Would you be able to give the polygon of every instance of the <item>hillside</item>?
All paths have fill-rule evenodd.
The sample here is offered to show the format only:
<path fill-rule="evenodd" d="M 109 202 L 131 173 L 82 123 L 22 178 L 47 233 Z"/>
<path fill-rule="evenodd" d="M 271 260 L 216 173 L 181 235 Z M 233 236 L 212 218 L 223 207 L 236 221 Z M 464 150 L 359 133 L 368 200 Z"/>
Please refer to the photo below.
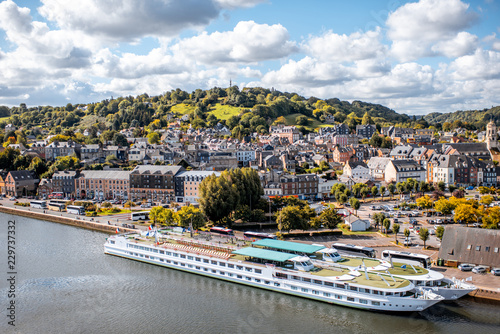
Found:
<path fill-rule="evenodd" d="M 478 110 L 458 111 L 451 113 L 432 113 L 424 116 L 423 118 L 430 124 L 442 124 L 446 123 L 460 122 L 470 124 L 477 128 L 481 128 L 485 126 L 491 119 L 498 121 L 500 120 L 500 106 L 496 106 L 489 109 Z"/>

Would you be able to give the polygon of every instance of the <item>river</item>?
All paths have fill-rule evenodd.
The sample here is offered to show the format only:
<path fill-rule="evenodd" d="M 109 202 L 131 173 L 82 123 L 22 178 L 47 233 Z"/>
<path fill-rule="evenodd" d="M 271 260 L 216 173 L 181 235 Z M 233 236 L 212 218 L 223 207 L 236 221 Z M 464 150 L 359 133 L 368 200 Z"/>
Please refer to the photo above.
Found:
<path fill-rule="evenodd" d="M 487 333 L 500 333 L 500 304 L 477 302 L 469 297 L 454 303 L 436 305 L 421 313 L 401 315 L 392 315 L 356 310 L 267 291 L 137 262 L 104 254 L 103 250 L 106 234 L 48 222 L 0 214 L 0 267 L 2 278 L 0 282 L 0 333 L 242 333 Z M 15 219 L 15 249 L 16 263 L 15 298 L 8 297 L 11 287 L 8 281 L 7 255 L 8 221 Z M 15 327 L 8 324 L 8 304 L 15 299 Z"/>

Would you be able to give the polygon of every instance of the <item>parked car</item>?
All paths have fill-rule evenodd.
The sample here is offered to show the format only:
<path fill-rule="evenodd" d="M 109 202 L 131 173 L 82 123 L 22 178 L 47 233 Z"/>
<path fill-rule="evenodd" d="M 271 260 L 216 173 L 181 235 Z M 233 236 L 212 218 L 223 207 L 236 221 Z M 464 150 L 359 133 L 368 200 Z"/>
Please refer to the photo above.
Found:
<path fill-rule="evenodd" d="M 9 200 L 14 201 L 16 200 L 16 197 L 14 196 L 10 198 L 9 199 Z"/>
<path fill-rule="evenodd" d="M 492 274 L 496 276 L 500 276 L 500 268 L 492 268 L 491 271 Z"/>
<path fill-rule="evenodd" d="M 475 188 L 472 186 L 470 186 L 465 189 L 467 190 L 472 190 Z"/>
<path fill-rule="evenodd" d="M 436 231 L 432 229 L 430 229 L 429 232 L 430 235 L 435 235 L 436 233 Z"/>
<path fill-rule="evenodd" d="M 403 244 L 405 246 L 411 246 L 412 244 L 411 239 L 408 237 L 404 239 Z"/>
<path fill-rule="evenodd" d="M 458 270 L 459 269 L 462 271 L 471 271 L 475 266 L 473 264 L 469 264 L 463 263 L 458 266 Z"/>
<path fill-rule="evenodd" d="M 474 273 L 479 274 L 485 273 L 487 268 L 484 266 L 477 266 L 472 269 L 473 274 Z"/>

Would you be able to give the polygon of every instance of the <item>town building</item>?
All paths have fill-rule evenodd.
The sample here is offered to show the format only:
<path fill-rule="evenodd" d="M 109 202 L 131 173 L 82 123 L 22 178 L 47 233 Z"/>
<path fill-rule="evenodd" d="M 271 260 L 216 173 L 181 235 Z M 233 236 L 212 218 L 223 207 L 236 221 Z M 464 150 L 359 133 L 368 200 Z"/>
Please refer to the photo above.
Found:
<path fill-rule="evenodd" d="M 130 187 L 129 188 L 130 171 L 114 170 L 101 170 L 93 171 L 85 170 L 80 172 L 79 176 L 75 180 L 75 194 L 78 199 L 94 199 L 109 200 L 114 199 L 125 200 L 129 199 Z"/>
<path fill-rule="evenodd" d="M 18 197 L 32 195 L 36 193 L 36 189 L 39 182 L 39 180 L 32 171 L 24 170 L 18 170 L 14 171 L 10 171 L 5 178 L 5 185 L 2 190 L 3 195 Z"/>
<path fill-rule="evenodd" d="M 180 172 L 184 171 L 184 168 L 180 166 L 144 165 L 137 165 L 130 173 L 130 197 L 133 201 L 144 200 L 158 201 L 160 202 L 169 203 L 175 200 L 175 182 L 174 177 Z"/>
<path fill-rule="evenodd" d="M 426 181 L 426 170 L 415 161 L 413 160 L 391 160 L 387 165 L 385 171 L 385 183 L 395 182 L 396 183 L 403 182 L 410 178 L 415 179 L 417 182 Z"/>
<path fill-rule="evenodd" d="M 75 180 L 77 175 L 76 171 L 58 171 L 53 174 L 52 179 L 52 186 L 53 192 L 61 192 L 66 197 L 75 196 Z"/>
<path fill-rule="evenodd" d="M 176 202 L 180 203 L 184 203 L 197 204 L 199 197 L 199 187 L 202 181 L 206 178 L 212 175 L 220 176 L 220 172 L 208 171 L 181 171 L 174 176 L 175 186 L 175 198 Z"/>

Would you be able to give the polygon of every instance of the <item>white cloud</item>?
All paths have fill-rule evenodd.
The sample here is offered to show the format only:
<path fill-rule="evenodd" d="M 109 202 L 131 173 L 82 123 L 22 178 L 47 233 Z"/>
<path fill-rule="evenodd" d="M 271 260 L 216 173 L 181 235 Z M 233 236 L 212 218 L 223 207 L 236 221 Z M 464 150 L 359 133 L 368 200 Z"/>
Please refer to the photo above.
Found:
<path fill-rule="evenodd" d="M 348 62 L 373 58 L 381 56 L 386 53 L 386 48 L 380 41 L 381 38 L 380 29 L 364 33 L 356 32 L 348 36 L 344 34 L 340 35 L 329 31 L 322 36 L 311 38 L 305 47 L 308 52 L 316 58 L 323 60 L 331 61 Z"/>
<path fill-rule="evenodd" d="M 75 1 L 41 0 L 43 4 L 39 9 L 40 14 L 49 20 L 57 23 L 61 29 L 82 31 L 87 34 L 117 40 L 128 41 L 147 36 L 174 36 L 185 29 L 196 28 L 205 26 L 218 16 L 220 9 L 218 5 L 212 1 L 200 0 L 185 0 L 181 1 L 159 0 L 125 0 L 121 1 L 109 0 L 85 0 Z"/>
<path fill-rule="evenodd" d="M 458 58 L 451 63 L 449 67 L 453 77 L 456 80 L 479 80 L 500 79 L 500 52 L 478 49 L 474 54 Z"/>
<path fill-rule="evenodd" d="M 247 8 L 252 7 L 260 3 L 267 2 L 267 0 L 215 0 L 215 2 L 221 6 L 221 7 L 230 9 L 241 8 Z"/>
<path fill-rule="evenodd" d="M 198 62 L 208 64 L 213 64 L 227 62 L 238 62 L 249 63 L 281 58 L 299 50 L 293 41 L 289 41 L 289 35 L 287 29 L 279 24 L 272 25 L 262 24 L 258 24 L 253 21 L 241 21 L 235 27 L 233 31 L 221 32 L 215 32 L 211 34 L 203 33 L 194 37 L 185 39 L 171 47 L 175 54 L 190 58 Z"/>
<path fill-rule="evenodd" d="M 475 51 L 478 45 L 478 37 L 467 32 L 459 32 L 455 38 L 444 41 L 439 42 L 430 48 L 437 54 L 441 54 L 447 57 L 452 58 L 458 57 L 472 53 Z"/>
<path fill-rule="evenodd" d="M 416 3 L 407 3 L 390 14 L 386 22 L 388 29 L 387 35 L 393 42 L 391 50 L 394 56 L 404 61 L 413 60 L 423 57 L 443 55 L 450 57 L 461 56 L 470 52 L 477 42 L 477 37 L 462 31 L 473 24 L 478 17 L 476 13 L 469 11 L 469 5 L 457 0 L 421 0 Z M 459 42 L 458 47 L 452 44 Z"/>

